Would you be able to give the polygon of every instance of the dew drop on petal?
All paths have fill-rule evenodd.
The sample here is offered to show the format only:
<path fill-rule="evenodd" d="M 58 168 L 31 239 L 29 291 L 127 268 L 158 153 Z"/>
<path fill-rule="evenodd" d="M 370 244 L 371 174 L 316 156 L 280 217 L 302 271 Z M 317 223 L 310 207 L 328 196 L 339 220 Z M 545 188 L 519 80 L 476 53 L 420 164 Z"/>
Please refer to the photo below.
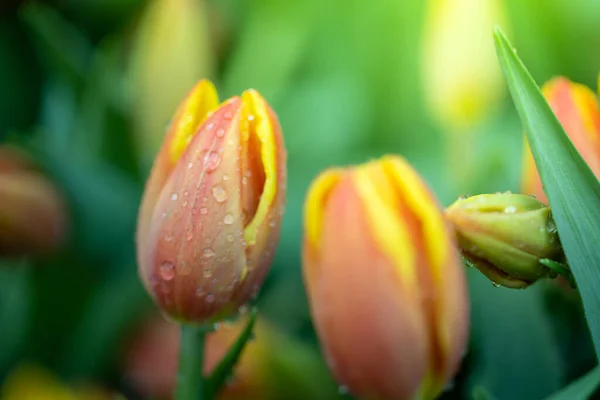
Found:
<path fill-rule="evenodd" d="M 234 220 L 233 214 L 229 213 L 225 215 L 223 222 L 228 225 L 229 225 L 233 224 Z"/>
<path fill-rule="evenodd" d="M 201 209 L 200 207 L 200 212 L 202 215 L 206 215 L 208 212 L 208 208 L 204 207 L 202 207 Z"/>
<path fill-rule="evenodd" d="M 203 252 L 203 257 L 206 258 L 211 258 L 215 256 L 215 251 L 210 248 L 205 248 Z"/>
<path fill-rule="evenodd" d="M 214 171 L 219 165 L 221 161 L 221 157 L 220 156 L 217 152 L 213 151 L 207 151 L 203 159 L 204 166 L 206 170 L 207 173 L 210 173 Z"/>
<path fill-rule="evenodd" d="M 207 279 L 212 277 L 212 269 L 210 268 L 204 268 L 203 270 L 203 274 L 204 278 L 208 278 Z"/>
<path fill-rule="evenodd" d="M 229 234 L 226 236 L 226 240 L 231 243 L 234 241 L 234 236 L 232 234 Z"/>
<path fill-rule="evenodd" d="M 228 197 L 227 193 L 223 187 L 218 185 L 212 188 L 212 192 L 213 196 L 218 203 L 222 203 L 226 201 Z"/>
<path fill-rule="evenodd" d="M 172 193 L 171 198 L 172 201 L 176 201 L 178 199 L 178 195 L 176 193 Z"/>
<path fill-rule="evenodd" d="M 220 138 L 224 136 L 225 134 L 225 130 L 222 128 L 218 128 L 216 132 L 216 136 Z"/>
<path fill-rule="evenodd" d="M 507 213 L 512 213 L 516 212 L 516 207 L 514 205 L 510 205 L 506 207 L 505 206 L 504 212 Z"/>
<path fill-rule="evenodd" d="M 169 281 L 173 279 L 175 275 L 175 270 L 174 265 L 172 262 L 168 261 L 164 261 L 160 266 L 159 268 L 159 272 L 162 279 L 166 281 Z"/>
<path fill-rule="evenodd" d="M 209 303 L 210 303 L 214 302 L 215 298 L 214 294 L 210 293 L 207 293 L 206 297 L 206 301 Z"/>

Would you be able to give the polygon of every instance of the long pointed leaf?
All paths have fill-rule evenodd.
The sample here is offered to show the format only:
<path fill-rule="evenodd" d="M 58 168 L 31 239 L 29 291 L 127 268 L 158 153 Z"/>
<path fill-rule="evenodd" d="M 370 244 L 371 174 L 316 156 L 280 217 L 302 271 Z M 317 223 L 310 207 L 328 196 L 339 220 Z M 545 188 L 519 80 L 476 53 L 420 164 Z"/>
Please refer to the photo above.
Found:
<path fill-rule="evenodd" d="M 598 244 L 600 240 L 600 184 L 571 142 L 535 82 L 503 33 L 497 28 L 494 35 L 498 57 L 516 107 L 518 111 L 549 201 L 552 208 L 561 241 L 581 295 L 588 324 L 596 350 L 596 355 L 600 356 L 600 275 L 600 261 L 598 257 Z"/>

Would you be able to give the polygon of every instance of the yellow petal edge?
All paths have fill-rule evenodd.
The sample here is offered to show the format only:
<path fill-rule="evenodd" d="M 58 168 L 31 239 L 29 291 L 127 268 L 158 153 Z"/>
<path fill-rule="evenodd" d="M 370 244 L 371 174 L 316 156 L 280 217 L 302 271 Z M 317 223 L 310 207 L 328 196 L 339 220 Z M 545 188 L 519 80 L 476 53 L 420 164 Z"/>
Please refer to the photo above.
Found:
<path fill-rule="evenodd" d="M 204 79 L 197 83 L 179 107 L 173 120 L 176 125 L 174 133 L 170 146 L 170 159 L 173 164 L 177 162 L 206 118 L 219 106 L 219 100 L 217 91 L 211 81 Z"/>
<path fill-rule="evenodd" d="M 323 172 L 314 180 L 309 189 L 304 206 L 304 228 L 306 237 L 311 246 L 317 249 L 320 249 L 320 240 L 325 210 L 324 203 L 328 194 L 339 181 L 343 172 L 339 169 L 332 168 Z"/>
<path fill-rule="evenodd" d="M 264 187 L 259 202 L 256 212 L 249 224 L 244 228 L 244 239 L 249 244 L 254 244 L 256 241 L 257 232 L 260 225 L 267 217 L 274 200 L 277 190 L 277 158 L 276 151 L 280 151 L 276 147 L 273 127 L 272 127 L 267 103 L 264 99 L 256 90 L 251 89 L 244 92 L 241 96 L 244 108 L 248 111 L 248 116 L 254 116 L 256 123 L 255 132 L 261 144 L 261 159 L 265 175 Z"/>

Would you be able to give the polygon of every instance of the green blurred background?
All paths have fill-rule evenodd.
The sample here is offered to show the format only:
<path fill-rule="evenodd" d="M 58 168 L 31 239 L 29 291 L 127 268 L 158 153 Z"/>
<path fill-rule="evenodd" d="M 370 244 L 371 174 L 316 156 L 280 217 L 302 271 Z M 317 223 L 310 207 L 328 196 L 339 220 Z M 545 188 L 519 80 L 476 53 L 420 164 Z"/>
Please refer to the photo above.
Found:
<path fill-rule="evenodd" d="M 213 79 L 223 100 L 250 87 L 260 90 L 279 116 L 289 154 L 288 201 L 281 239 L 274 265 L 258 300 L 259 311 L 292 339 L 316 354 L 318 347 L 309 315 L 301 277 L 300 258 L 302 202 L 311 179 L 325 167 L 363 162 L 386 153 L 398 153 L 410 160 L 446 206 L 460 195 L 520 189 L 523 134 L 494 57 L 492 27 L 497 24 L 506 31 L 539 84 L 559 74 L 596 89 L 600 60 L 600 3 L 596 0 L 438 0 L 320 1 L 234 0 L 95 0 L 3 1 L 0 7 L 0 140 L 27 148 L 69 204 L 69 239 L 51 256 L 23 260 L 5 259 L 0 270 L 0 379 L 5 379 L 24 362 L 42 366 L 65 383 L 88 381 L 119 391 L 134 400 L 146 395 L 128 379 L 125 361 L 132 338 L 156 312 L 136 276 L 134 238 L 137 209 L 146 176 L 170 118 L 180 100 L 200 77 Z M 576 293 L 551 281 L 539 283 L 522 292 L 495 287 L 475 271 L 468 270 L 472 313 L 471 346 L 462 368 L 442 398 L 471 399 L 483 389 L 499 399 L 542 399 L 587 371 L 596 363 Z M 310 372 L 301 364 L 297 373 L 293 367 L 286 373 L 315 379 L 290 379 L 284 398 L 350 398 L 317 368 Z"/>

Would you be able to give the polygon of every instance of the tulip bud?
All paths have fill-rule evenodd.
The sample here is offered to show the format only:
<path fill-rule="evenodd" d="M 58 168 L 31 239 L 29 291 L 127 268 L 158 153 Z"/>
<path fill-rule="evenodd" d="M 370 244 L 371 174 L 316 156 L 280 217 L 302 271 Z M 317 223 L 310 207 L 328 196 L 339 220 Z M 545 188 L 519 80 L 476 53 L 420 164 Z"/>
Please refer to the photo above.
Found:
<path fill-rule="evenodd" d="M 385 399 L 434 398 L 457 370 L 465 349 L 468 330 L 468 306 L 464 272 L 447 225 L 437 202 L 415 171 L 400 157 L 387 156 L 378 161 L 346 169 L 332 169 L 321 174 L 311 185 L 305 205 L 304 227 L 303 272 L 316 329 L 330 368 L 338 381 L 357 397 Z"/>
<path fill-rule="evenodd" d="M 547 82 L 542 88 L 542 92 L 573 144 L 596 176 L 600 178 L 600 105 L 595 94 L 585 86 L 571 82 L 567 78 L 560 77 Z M 542 183 L 536 168 L 534 160 L 528 145 L 525 145 L 525 157 L 524 178 L 522 184 L 522 192 L 533 194 L 542 201 L 547 203 L 547 199 L 542 187 Z"/>
<path fill-rule="evenodd" d="M 33 164 L 26 156 L 13 148 L 5 147 L 0 147 L 0 256 L 10 256 L 29 255 L 47 252 L 57 247 L 64 239 L 66 227 L 66 211 L 61 197 L 52 184 Z"/>
<path fill-rule="evenodd" d="M 130 79 L 133 104 L 133 118 L 137 149 L 144 167 L 150 166 L 155 155 L 161 144 L 168 121 L 181 99 L 195 82 L 202 78 L 207 78 L 212 75 L 214 62 L 209 31 L 209 14 L 204 0 L 152 0 L 147 4 L 137 29 L 132 49 Z"/>
<path fill-rule="evenodd" d="M 541 259 L 562 260 L 562 252 L 555 224 L 551 216 L 551 209 L 543 203 L 529 196 L 509 193 L 499 194 L 480 195 L 459 199 L 446 210 L 446 215 L 455 227 L 458 242 L 464 257 L 472 263 L 485 275 L 496 284 L 512 288 L 523 288 L 546 276 L 550 270 L 538 262 Z"/>
<path fill-rule="evenodd" d="M 286 175 L 285 164 L 286 155 L 278 120 L 264 99 L 254 90 L 245 91 L 241 97 L 233 97 L 219 106 L 215 89 L 209 81 L 201 81 L 191 92 L 177 111 L 148 180 L 138 219 L 137 242 L 139 271 L 143 283 L 163 312 L 176 319 L 187 321 L 206 322 L 232 312 L 256 294 L 269 268 L 278 240 L 284 204 Z"/>

